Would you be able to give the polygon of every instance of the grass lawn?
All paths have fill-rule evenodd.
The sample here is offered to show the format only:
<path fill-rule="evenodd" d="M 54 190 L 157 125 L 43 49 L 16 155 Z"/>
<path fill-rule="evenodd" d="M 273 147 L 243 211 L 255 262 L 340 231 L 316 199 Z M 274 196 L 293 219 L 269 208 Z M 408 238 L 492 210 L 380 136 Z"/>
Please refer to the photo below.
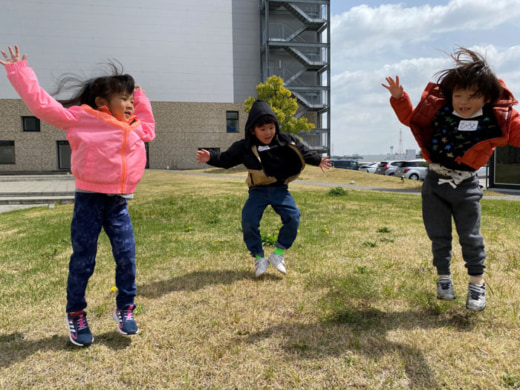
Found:
<path fill-rule="evenodd" d="M 141 333 L 131 337 L 119 335 L 112 314 L 114 307 L 114 263 L 106 234 L 100 236 L 96 270 L 87 287 L 88 319 L 96 341 L 88 349 L 71 346 L 65 324 L 66 281 L 70 254 L 70 223 L 73 205 L 21 210 L 0 215 L 0 389 L 48 388 L 139 389 L 520 389 L 520 202 L 482 199 L 482 227 L 487 253 L 488 308 L 480 314 L 466 311 L 467 278 L 456 233 L 454 233 L 453 272 L 457 300 L 450 302 L 437 301 L 435 291 L 436 272 L 431 264 L 430 243 L 423 228 L 419 195 L 312 185 L 308 182 L 353 183 L 359 186 L 418 189 L 421 183 L 337 169 L 323 173 L 316 167 L 307 167 L 300 180 L 290 184 L 291 191 L 302 213 L 299 237 L 286 255 L 288 274 L 284 277 L 271 266 L 263 277 L 255 279 L 253 263 L 242 240 L 240 222 L 241 208 L 248 194 L 243 170 L 199 170 L 212 175 L 195 175 L 175 172 L 147 171 L 129 208 L 133 221 L 137 246 L 137 280 L 136 317 Z M 268 255 L 281 222 L 273 211 L 267 208 L 261 226 Z"/>

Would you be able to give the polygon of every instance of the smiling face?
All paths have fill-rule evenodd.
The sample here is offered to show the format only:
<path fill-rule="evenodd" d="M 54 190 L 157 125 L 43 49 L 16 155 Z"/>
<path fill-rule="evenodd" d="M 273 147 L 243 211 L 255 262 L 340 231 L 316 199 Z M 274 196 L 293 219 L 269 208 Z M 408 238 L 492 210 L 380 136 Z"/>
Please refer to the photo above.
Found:
<path fill-rule="evenodd" d="M 256 125 L 254 127 L 251 131 L 254 136 L 264 145 L 269 145 L 273 139 L 276 133 L 276 126 L 274 122 L 266 123 L 260 126 Z"/>
<path fill-rule="evenodd" d="M 477 90 L 468 88 L 467 89 L 461 88 L 454 88 L 452 95 L 452 101 L 453 107 L 457 114 L 464 118 L 470 118 L 478 111 L 487 103 L 490 102 L 483 95 L 479 94 Z"/>
<path fill-rule="evenodd" d="M 111 97 L 107 103 L 107 107 L 115 118 L 121 121 L 128 121 L 134 112 L 134 99 L 133 94 L 128 94 L 124 93 L 117 93 L 111 96 Z"/>

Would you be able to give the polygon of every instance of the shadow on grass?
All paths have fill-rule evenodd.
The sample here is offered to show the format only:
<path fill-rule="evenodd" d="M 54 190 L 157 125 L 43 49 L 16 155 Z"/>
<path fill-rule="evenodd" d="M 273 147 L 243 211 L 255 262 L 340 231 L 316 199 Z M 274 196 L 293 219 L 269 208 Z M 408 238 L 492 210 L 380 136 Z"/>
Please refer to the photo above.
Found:
<path fill-rule="evenodd" d="M 56 335 L 40 340 L 25 340 L 23 333 L 13 333 L 6 335 L 0 335 L 0 368 L 6 368 L 16 363 L 24 360 L 33 354 L 42 351 L 63 352 L 78 353 L 90 347 L 79 347 L 72 344 L 69 340 L 68 336 L 60 336 Z M 121 335 L 116 331 L 95 335 L 94 344 L 101 344 L 115 351 L 125 349 L 131 345 L 131 337 L 126 337 Z"/>
<path fill-rule="evenodd" d="M 138 295 L 151 299 L 160 297 L 171 292 L 180 291 L 195 291 L 203 288 L 209 285 L 227 285 L 242 280 L 254 280 L 256 279 L 252 273 L 248 271 L 220 270 L 213 270 L 209 271 L 199 271 L 193 272 L 180 276 L 143 285 L 138 287 Z M 263 278 L 271 278 L 277 280 L 282 278 L 271 275 L 264 275 Z"/>
<path fill-rule="evenodd" d="M 403 329 L 411 331 L 419 329 L 452 328 L 460 332 L 470 332 L 480 320 L 478 314 L 455 308 L 443 311 L 437 311 L 433 302 L 413 310 L 392 312 L 390 307 L 386 312 L 373 307 L 370 303 L 382 298 L 375 292 L 369 292 L 367 297 L 360 294 L 356 296 L 342 295 L 339 302 L 336 290 L 332 289 L 323 298 L 326 315 L 322 319 L 314 323 L 307 324 L 284 322 L 255 333 L 248 333 L 236 339 L 237 344 L 243 342 L 254 344 L 261 343 L 264 339 L 275 338 L 281 340 L 283 350 L 287 353 L 287 359 L 299 359 L 320 360 L 324 355 L 345 358 L 347 365 L 353 367 L 353 375 L 359 376 L 358 365 L 359 356 L 363 356 L 377 363 L 383 356 L 390 356 L 395 362 L 395 380 L 399 380 L 399 366 L 403 370 L 409 383 L 406 388 L 417 389 L 428 389 L 441 388 L 424 355 L 422 346 L 411 343 L 390 340 L 388 336 L 390 332 Z M 432 300 L 433 294 L 421 292 L 427 302 Z"/>
<path fill-rule="evenodd" d="M 395 374 L 394 379 L 399 377 L 398 367 L 402 367 L 408 381 L 407 389 L 429 389 L 440 388 L 432 371 L 420 348 L 404 343 L 392 341 L 387 338 L 387 331 L 397 328 L 396 324 L 407 329 L 420 328 L 424 326 L 424 313 L 415 312 L 387 313 L 369 308 L 349 311 L 348 316 L 358 320 L 363 319 L 361 326 L 338 322 L 326 321 L 307 324 L 295 323 L 281 323 L 258 332 L 242 336 L 235 341 L 239 343 L 244 342 L 255 344 L 261 344 L 264 339 L 275 338 L 283 341 L 281 346 L 287 355 L 286 359 L 301 360 L 299 359 L 319 360 L 326 356 L 344 357 L 346 364 L 346 370 L 351 365 L 353 374 L 351 385 L 355 387 L 356 378 L 362 382 L 368 378 L 359 378 L 360 355 L 374 361 L 376 365 L 381 358 L 391 356 L 394 360 Z M 435 322 L 426 326 L 442 326 Z M 320 334 L 319 340 L 315 339 L 317 334 Z M 392 376 L 388 376 L 387 380 L 391 380 Z"/>

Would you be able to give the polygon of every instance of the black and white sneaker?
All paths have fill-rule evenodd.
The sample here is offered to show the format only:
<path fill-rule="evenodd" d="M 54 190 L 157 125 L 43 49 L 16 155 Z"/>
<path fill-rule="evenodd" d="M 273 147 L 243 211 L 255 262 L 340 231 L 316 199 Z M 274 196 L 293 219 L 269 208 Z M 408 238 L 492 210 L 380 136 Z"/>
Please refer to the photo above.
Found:
<path fill-rule="evenodd" d="M 483 311 L 486 306 L 486 289 L 485 282 L 482 286 L 471 283 L 469 283 L 468 290 L 468 294 L 466 304 L 466 309 L 474 311 Z"/>
<path fill-rule="evenodd" d="M 456 298 L 454 291 L 453 282 L 451 278 L 439 278 L 437 281 L 437 299 L 442 300 L 455 300 Z"/>

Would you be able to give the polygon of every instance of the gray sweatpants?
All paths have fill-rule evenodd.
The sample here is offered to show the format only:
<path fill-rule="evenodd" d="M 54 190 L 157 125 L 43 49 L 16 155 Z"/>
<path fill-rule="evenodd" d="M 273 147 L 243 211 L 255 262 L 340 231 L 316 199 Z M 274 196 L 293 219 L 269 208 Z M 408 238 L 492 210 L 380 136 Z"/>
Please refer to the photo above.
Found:
<path fill-rule="evenodd" d="M 476 176 L 463 181 L 455 189 L 448 183 L 438 184 L 439 178 L 445 178 L 429 170 L 422 187 L 422 201 L 423 219 L 427 234 L 432 242 L 433 265 L 437 268 L 437 275 L 451 275 L 450 266 L 452 251 L 452 216 L 459 238 L 459 242 L 462 248 L 462 255 L 469 275 L 475 276 L 482 275 L 485 267 L 484 262 L 486 257 L 484 247 L 483 238 L 479 231 L 481 216 L 480 203 L 483 193 Z"/>

